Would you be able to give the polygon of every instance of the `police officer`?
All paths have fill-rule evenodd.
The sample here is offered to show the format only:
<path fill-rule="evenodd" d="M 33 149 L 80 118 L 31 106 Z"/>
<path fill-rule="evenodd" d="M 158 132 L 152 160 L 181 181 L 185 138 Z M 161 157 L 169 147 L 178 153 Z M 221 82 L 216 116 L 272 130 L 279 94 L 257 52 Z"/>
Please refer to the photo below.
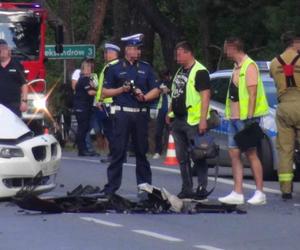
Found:
<path fill-rule="evenodd" d="M 276 123 L 278 131 L 277 140 L 277 147 L 279 155 L 279 163 L 278 176 L 283 199 L 292 199 L 293 166 L 294 158 L 295 142 L 300 142 L 300 111 L 299 107 L 300 103 L 300 57 L 299 53 L 300 49 L 300 34 L 290 31 L 282 35 L 281 39 L 286 50 L 279 56 L 273 59 L 270 66 L 270 74 L 273 78 L 276 85 L 279 104 L 276 113 Z"/>
<path fill-rule="evenodd" d="M 11 50 L 6 41 L 0 38 L 0 99 L 0 103 L 8 108 L 18 116 L 21 117 L 21 112 L 27 111 L 27 101 L 28 87 L 26 83 L 23 66 L 17 61 L 11 58 Z"/>
<path fill-rule="evenodd" d="M 190 198 L 201 199 L 207 195 L 207 175 L 208 167 L 205 159 L 195 162 L 195 166 L 199 183 L 195 194 L 193 188 L 192 175 L 190 162 L 190 158 L 188 150 L 197 133 L 204 134 L 207 130 L 207 120 L 210 97 L 210 80 L 208 70 L 199 62 L 195 59 L 193 49 L 190 43 L 186 41 L 184 41 L 177 44 L 175 50 L 177 63 L 181 66 L 174 77 L 172 89 L 170 110 L 169 117 L 174 118 L 173 122 L 171 124 L 171 129 L 174 137 L 176 150 L 176 155 L 179 161 L 182 181 L 182 187 L 180 192 L 178 195 L 179 198 Z M 165 122 L 170 123 L 169 118 Z"/>
<path fill-rule="evenodd" d="M 75 87 L 75 92 L 73 102 L 73 106 L 75 114 L 78 124 L 76 139 L 78 150 L 78 156 L 94 156 L 94 153 L 88 151 L 86 141 L 86 137 L 90 127 L 90 121 L 92 113 L 93 102 L 96 91 L 94 84 L 93 74 L 94 66 L 93 62 L 89 60 L 85 60 L 82 64 L 81 71 L 81 75 Z"/>
<path fill-rule="evenodd" d="M 230 204 L 244 204 L 243 185 L 243 167 L 241 159 L 241 151 L 235 141 L 234 136 L 241 131 L 247 126 L 255 122 L 259 122 L 261 117 L 268 114 L 269 109 L 264 88 L 257 65 L 244 51 L 244 45 L 241 39 L 236 37 L 226 39 L 224 46 L 224 51 L 227 57 L 234 61 L 235 65 L 229 85 L 226 101 L 226 105 L 225 109 L 226 117 L 229 121 L 229 131 L 228 140 L 229 154 L 231 159 L 234 182 L 234 187 L 232 192 L 227 196 L 219 198 L 219 202 Z M 249 161 L 254 177 L 256 186 L 256 190 L 254 194 L 247 202 L 253 205 L 266 204 L 266 196 L 263 192 L 263 174 L 261 161 L 258 157 L 256 147 L 248 149 L 245 153 Z"/>
<path fill-rule="evenodd" d="M 152 68 L 148 63 L 138 60 L 138 50 L 137 46 L 139 46 L 143 35 L 139 34 L 122 38 L 125 43 L 125 58 L 108 68 L 103 89 L 103 97 L 113 97 L 115 113 L 114 140 L 115 142 L 113 147 L 112 160 L 107 170 L 107 174 L 108 182 L 105 186 L 103 191 L 107 195 L 114 193 L 118 190 L 121 184 L 122 176 L 122 167 L 126 154 L 129 136 L 131 135 L 135 151 L 136 159 L 136 180 L 138 185 L 145 183 L 151 184 L 152 180 L 152 176 L 150 166 L 146 156 L 148 148 L 148 121 L 149 117 L 148 102 L 158 97 L 160 93 Z"/>
<path fill-rule="evenodd" d="M 120 50 L 120 47 L 112 43 L 105 43 L 104 46 L 104 59 L 106 63 L 99 75 L 99 79 L 98 81 L 99 83 L 96 96 L 95 98 L 97 103 L 97 106 L 104 112 L 106 116 L 102 121 L 104 134 L 107 139 L 109 143 L 109 151 L 108 155 L 106 159 L 101 159 L 101 163 L 106 163 L 111 161 L 112 153 L 112 148 L 114 143 L 113 140 L 113 114 L 111 114 L 111 108 L 113 103 L 113 99 L 110 97 L 106 98 L 102 98 L 101 94 L 102 94 L 103 83 L 104 81 L 105 75 L 109 66 L 116 64 L 119 61 L 118 58 Z"/>

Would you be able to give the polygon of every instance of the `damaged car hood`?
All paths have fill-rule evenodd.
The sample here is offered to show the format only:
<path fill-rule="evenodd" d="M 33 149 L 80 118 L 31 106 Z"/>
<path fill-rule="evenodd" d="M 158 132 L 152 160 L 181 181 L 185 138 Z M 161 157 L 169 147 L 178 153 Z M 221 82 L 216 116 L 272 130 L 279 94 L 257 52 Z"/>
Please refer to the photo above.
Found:
<path fill-rule="evenodd" d="M 22 120 L 7 108 L 1 104 L 0 105 L 0 122 L 1 126 L 0 133 L 0 139 L 9 140 L 13 140 L 19 138 L 24 135 L 31 131 L 29 129 L 26 125 Z"/>

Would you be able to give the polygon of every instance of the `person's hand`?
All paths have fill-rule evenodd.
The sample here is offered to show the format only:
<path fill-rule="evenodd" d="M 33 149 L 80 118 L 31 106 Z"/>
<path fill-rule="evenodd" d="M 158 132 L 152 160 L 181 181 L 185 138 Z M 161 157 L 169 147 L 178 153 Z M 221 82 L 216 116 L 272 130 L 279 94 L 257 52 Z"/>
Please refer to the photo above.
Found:
<path fill-rule="evenodd" d="M 97 102 L 96 105 L 97 108 L 101 111 L 103 111 L 103 103 L 101 102 Z"/>
<path fill-rule="evenodd" d="M 247 118 L 244 122 L 246 127 L 248 127 L 252 125 L 253 123 L 257 122 L 255 118 L 251 117 L 253 118 Z"/>
<path fill-rule="evenodd" d="M 137 100 L 141 102 L 145 102 L 146 100 L 145 101 L 145 96 L 141 90 L 137 88 L 134 90 L 134 93 Z"/>
<path fill-rule="evenodd" d="M 22 101 L 21 100 L 20 109 L 21 112 L 26 112 L 28 110 L 28 106 L 26 102 Z"/>
<path fill-rule="evenodd" d="M 207 125 L 207 120 L 205 119 L 201 119 L 199 124 L 198 127 L 199 133 L 202 134 L 206 133 L 207 131 L 208 126 Z"/>
<path fill-rule="evenodd" d="M 120 88 L 122 88 L 122 93 L 127 93 L 131 91 L 131 87 L 128 85 L 124 85 Z"/>
<path fill-rule="evenodd" d="M 168 115 L 168 113 L 165 118 L 165 123 L 168 125 L 170 125 L 171 121 L 171 119 Z"/>

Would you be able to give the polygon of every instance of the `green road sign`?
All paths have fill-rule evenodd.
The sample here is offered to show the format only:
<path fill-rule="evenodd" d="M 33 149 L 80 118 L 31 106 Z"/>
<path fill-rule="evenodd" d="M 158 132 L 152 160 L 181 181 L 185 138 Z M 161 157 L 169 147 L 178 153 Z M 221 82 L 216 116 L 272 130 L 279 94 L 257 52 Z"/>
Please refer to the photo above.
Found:
<path fill-rule="evenodd" d="M 95 45 L 87 44 L 74 44 L 68 45 L 70 44 L 66 45 L 63 45 L 63 53 L 59 54 L 55 52 L 55 45 L 46 45 L 45 48 L 45 56 L 50 59 L 76 59 L 91 58 L 95 58 Z"/>

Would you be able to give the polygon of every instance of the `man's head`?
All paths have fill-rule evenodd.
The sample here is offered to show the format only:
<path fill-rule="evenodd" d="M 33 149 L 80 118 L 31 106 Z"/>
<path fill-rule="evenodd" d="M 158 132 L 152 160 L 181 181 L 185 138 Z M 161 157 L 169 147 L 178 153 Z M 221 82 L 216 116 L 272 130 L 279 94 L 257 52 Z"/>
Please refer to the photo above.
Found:
<path fill-rule="evenodd" d="M 94 60 L 92 59 L 85 59 L 81 64 L 81 74 L 85 76 L 90 76 L 94 71 Z"/>
<path fill-rule="evenodd" d="M 227 57 L 228 58 L 234 60 L 240 55 L 245 53 L 244 50 L 244 44 L 242 40 L 240 38 L 236 37 L 233 37 L 226 39 L 224 43 L 224 52 Z"/>
<path fill-rule="evenodd" d="M 281 35 L 281 41 L 285 49 L 288 48 L 293 48 L 299 51 L 300 49 L 300 34 L 295 32 L 296 31 L 287 31 Z"/>
<path fill-rule="evenodd" d="M 119 54 L 120 50 L 120 48 L 116 45 L 112 43 L 105 43 L 104 48 L 104 60 L 107 62 L 114 61 L 112 60 L 118 59 Z"/>
<path fill-rule="evenodd" d="M 0 39 L 0 61 L 2 62 L 8 60 L 11 56 L 11 51 L 6 41 L 2 39 Z"/>
<path fill-rule="evenodd" d="M 143 34 L 136 34 L 134 35 L 133 35 L 121 38 L 121 41 L 125 42 L 125 56 L 128 60 L 133 61 L 137 60 L 140 58 L 141 54 L 141 50 L 140 48 L 142 44 Z"/>
<path fill-rule="evenodd" d="M 191 62 L 195 60 L 194 55 L 194 50 L 192 46 L 189 42 L 185 41 L 183 41 L 178 43 L 177 43 L 175 47 L 175 58 L 178 64 L 182 66 L 186 66 L 190 64 Z"/>

